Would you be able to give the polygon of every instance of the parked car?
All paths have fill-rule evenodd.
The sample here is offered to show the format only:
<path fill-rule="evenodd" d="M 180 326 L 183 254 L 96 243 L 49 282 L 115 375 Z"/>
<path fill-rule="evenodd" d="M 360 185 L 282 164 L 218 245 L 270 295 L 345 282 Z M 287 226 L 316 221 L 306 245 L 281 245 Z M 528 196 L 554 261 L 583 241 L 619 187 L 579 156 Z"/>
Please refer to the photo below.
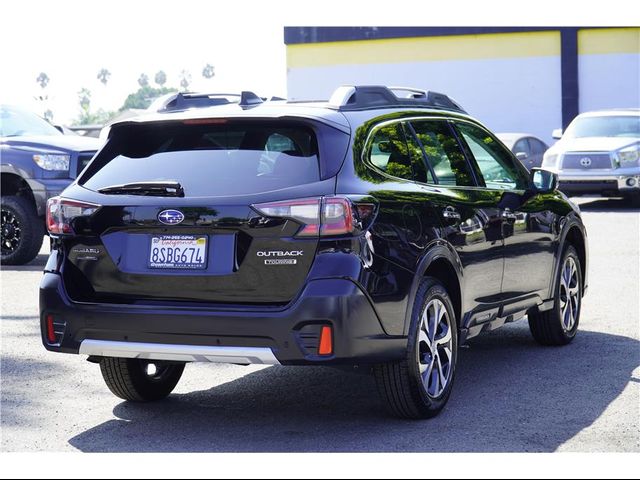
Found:
<path fill-rule="evenodd" d="M 528 170 L 534 168 L 541 167 L 544 152 L 549 148 L 547 144 L 533 135 L 524 133 L 497 133 L 496 135 L 515 155 Z"/>
<path fill-rule="evenodd" d="M 170 395 L 188 362 L 341 366 L 371 368 L 390 411 L 401 417 L 424 418 L 438 414 L 449 398 L 456 373 L 459 346 L 475 336 L 527 315 L 533 337 L 543 345 L 565 345 L 576 337 L 587 280 L 587 238 L 579 209 L 556 190 L 556 175 L 536 168 L 530 174 L 493 134 L 444 94 L 376 86 L 341 86 L 327 103 L 265 102 L 248 91 L 229 103 L 208 105 L 183 96 L 162 112 L 113 124 L 106 144 L 79 178 L 47 206 L 47 224 L 54 243 L 40 288 L 41 335 L 46 350 L 87 355 L 90 362 L 98 363 L 107 386 L 115 395 L 129 401 L 154 401 Z"/>
<path fill-rule="evenodd" d="M 24 264 L 32 260 L 39 252 L 45 232 L 44 223 L 46 201 L 64 190 L 91 159 L 100 145 L 100 141 L 73 135 L 65 135 L 42 118 L 31 112 L 15 106 L 0 105 L 1 210 L 1 264 L 12 265 Z"/>
<path fill-rule="evenodd" d="M 640 207 L 640 109 L 626 109 L 589 112 L 578 115 L 571 123 L 564 133 L 560 130 L 555 130 L 552 135 L 560 140 L 545 153 L 543 167 L 558 173 L 560 181 L 560 189 L 570 195 L 595 194 L 606 196 L 624 196 Z"/>

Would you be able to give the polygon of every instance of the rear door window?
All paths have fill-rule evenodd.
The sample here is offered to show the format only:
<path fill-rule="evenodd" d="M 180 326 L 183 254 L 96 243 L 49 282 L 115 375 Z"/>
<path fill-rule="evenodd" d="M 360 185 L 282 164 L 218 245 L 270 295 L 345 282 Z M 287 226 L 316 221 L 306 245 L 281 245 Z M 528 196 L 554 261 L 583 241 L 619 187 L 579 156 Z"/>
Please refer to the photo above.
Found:
<path fill-rule="evenodd" d="M 181 184 L 187 197 L 234 195 L 264 192 L 318 181 L 320 177 L 318 146 L 313 129 L 303 125 L 288 125 L 272 122 L 244 122 L 224 123 L 206 124 L 147 124 L 124 126 L 114 132 L 107 145 L 79 181 L 81 185 L 96 191 L 109 186 L 140 182 L 159 181 L 176 181 Z"/>
<path fill-rule="evenodd" d="M 410 123 L 424 152 L 430 170 L 435 176 L 436 183 L 451 186 L 474 186 L 474 181 L 468 163 L 453 132 L 445 120 L 415 120 Z"/>
<path fill-rule="evenodd" d="M 379 128 L 375 133 L 369 151 L 369 160 L 374 166 L 392 176 L 409 180 L 413 180 L 413 171 L 411 158 L 402 128 L 401 123 L 393 123 Z"/>

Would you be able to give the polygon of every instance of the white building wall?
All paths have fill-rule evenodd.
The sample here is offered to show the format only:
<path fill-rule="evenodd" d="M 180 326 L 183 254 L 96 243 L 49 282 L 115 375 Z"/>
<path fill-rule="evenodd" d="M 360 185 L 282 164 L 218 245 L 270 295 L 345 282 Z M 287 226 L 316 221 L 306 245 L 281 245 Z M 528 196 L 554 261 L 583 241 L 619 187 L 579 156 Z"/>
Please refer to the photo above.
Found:
<path fill-rule="evenodd" d="M 469 113 L 487 125 L 493 132 L 525 132 L 534 134 L 548 143 L 552 142 L 551 131 L 562 126 L 560 60 L 559 56 L 531 57 L 517 58 L 476 59 L 383 64 L 334 65 L 313 67 L 293 67 L 288 69 L 288 95 L 290 99 L 327 99 L 337 86 L 344 84 L 378 84 L 408 86 L 441 92 L 450 96 L 463 106 Z"/>
<path fill-rule="evenodd" d="M 621 54 L 596 54 L 580 55 L 578 67 L 579 87 L 579 105 L 580 113 L 599 109 L 640 107 L 640 55 L 632 53 L 625 53 Z"/>

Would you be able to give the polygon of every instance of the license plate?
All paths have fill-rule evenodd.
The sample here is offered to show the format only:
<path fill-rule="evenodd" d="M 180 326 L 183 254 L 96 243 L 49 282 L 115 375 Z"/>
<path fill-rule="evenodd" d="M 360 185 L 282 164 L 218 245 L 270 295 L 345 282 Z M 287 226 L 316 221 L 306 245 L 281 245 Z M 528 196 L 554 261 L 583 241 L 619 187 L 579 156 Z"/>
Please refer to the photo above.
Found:
<path fill-rule="evenodd" d="M 162 236 L 152 236 L 149 257 L 149 268 L 177 269 L 206 269 L 207 240 L 207 236 L 181 235 L 166 235 Z"/>

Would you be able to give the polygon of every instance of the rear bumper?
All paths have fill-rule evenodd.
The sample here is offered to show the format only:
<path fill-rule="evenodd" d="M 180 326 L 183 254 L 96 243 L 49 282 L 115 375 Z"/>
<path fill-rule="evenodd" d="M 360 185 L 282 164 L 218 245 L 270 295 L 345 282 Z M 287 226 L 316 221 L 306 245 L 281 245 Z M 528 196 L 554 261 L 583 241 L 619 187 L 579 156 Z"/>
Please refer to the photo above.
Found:
<path fill-rule="evenodd" d="M 369 299 L 355 282 L 341 278 L 320 279 L 309 281 L 298 298 L 284 309 L 258 311 L 252 310 L 216 310 L 203 308 L 73 303 L 66 294 L 60 276 L 53 273 L 45 273 L 40 288 L 41 331 L 44 347 L 51 351 L 99 356 L 113 356 L 162 360 L 205 361 L 228 363 L 278 363 L 288 365 L 319 364 L 358 364 L 386 362 L 401 359 L 406 350 L 407 338 L 386 335 Z M 321 326 L 331 326 L 333 334 L 333 354 L 328 356 L 317 355 Z M 56 342 L 52 344 L 47 338 L 47 316 L 53 316 L 57 331 Z"/>
<path fill-rule="evenodd" d="M 588 194 L 588 193 L 613 195 L 640 194 L 640 168 L 627 168 L 623 169 L 618 169 L 614 172 L 591 171 L 586 171 L 578 173 L 562 172 L 559 173 L 559 187 L 561 191 L 570 194 Z"/>

